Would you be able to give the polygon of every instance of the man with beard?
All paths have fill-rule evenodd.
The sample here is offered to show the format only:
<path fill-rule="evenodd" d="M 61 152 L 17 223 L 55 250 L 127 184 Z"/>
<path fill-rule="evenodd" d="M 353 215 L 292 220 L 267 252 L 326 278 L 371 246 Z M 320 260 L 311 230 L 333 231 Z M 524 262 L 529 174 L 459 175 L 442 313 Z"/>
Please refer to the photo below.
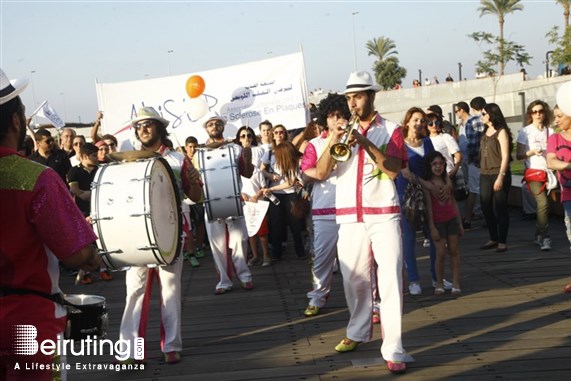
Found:
<path fill-rule="evenodd" d="M 61 361 L 51 356 L 44 356 L 41 351 L 31 356 L 21 352 L 12 337 L 18 337 L 19 327 L 29 332 L 30 327 L 35 327 L 36 332 L 35 341 L 41 343 L 46 340 L 56 341 L 58 335 L 63 333 L 66 323 L 67 312 L 61 303 L 63 298 L 59 285 L 59 261 L 71 268 L 96 269 L 100 264 L 93 244 L 97 238 L 70 196 L 69 192 L 60 178 L 52 169 L 19 156 L 16 150 L 23 145 L 26 134 L 25 108 L 19 95 L 27 85 L 27 80 L 10 81 L 0 68 L 0 201 L 0 297 L 0 379 L 50 380 L 54 376 L 65 376 L 51 367 Z M 31 370 L 25 369 L 23 365 L 29 361 L 46 365 L 43 369 Z M 21 369 L 16 369 L 16 363 L 21 364 Z"/>
<path fill-rule="evenodd" d="M 220 219 L 211 222 L 207 220 L 205 226 L 210 242 L 212 252 L 219 276 L 219 280 L 214 292 L 218 296 L 232 290 L 232 269 L 234 268 L 243 288 L 247 290 L 253 289 L 252 275 L 247 265 L 246 258 L 248 243 L 248 235 L 245 221 L 243 217 L 231 217 L 224 219 Z M 204 127 L 209 137 L 207 148 L 218 148 L 228 143 L 223 136 L 226 120 L 216 113 L 211 113 L 206 119 Z M 243 170 L 239 174 L 250 179 L 253 169 L 251 162 L 247 163 L 243 162 L 239 167 Z M 231 147 L 234 151 L 235 157 L 239 158 L 242 152 L 239 145 L 231 143 Z M 231 262 L 227 259 L 229 247 L 231 251 Z"/>
<path fill-rule="evenodd" d="M 353 121 L 350 127 L 354 127 L 349 143 L 352 155 L 346 162 L 337 162 L 336 220 L 339 225 L 339 232 L 337 248 L 347 304 L 350 314 L 346 337 L 334 349 L 341 353 L 355 350 L 360 342 L 369 341 L 372 337 L 372 313 L 373 309 L 372 288 L 373 257 L 378 266 L 376 270 L 377 276 L 383 337 L 381 352 L 391 373 L 404 373 L 406 369 L 406 354 L 401 341 L 403 303 L 402 284 L 403 255 L 400 222 L 400 206 L 394 180 L 407 158 L 402 131 L 398 125 L 381 117 L 374 109 L 375 94 L 381 87 L 372 83 L 373 79 L 368 72 L 353 72 L 350 76 L 344 93 L 350 110 L 356 115 L 357 119 Z M 316 177 L 320 178 L 330 173 L 336 163 L 330 153 L 330 147 L 344 135 L 346 121 L 339 118 L 329 136 L 329 141 L 317 163 Z"/>
<path fill-rule="evenodd" d="M 166 363 L 171 364 L 178 363 L 181 358 L 182 345 L 181 328 L 181 279 L 183 264 L 182 259 L 177 259 L 173 264 L 169 265 L 150 268 L 146 266 L 133 266 L 126 272 L 126 303 L 120 330 L 120 339 L 134 342 L 135 338 L 145 336 L 147 317 L 153 278 L 157 277 L 159 282 L 161 298 L 161 348 Z M 131 121 L 131 125 L 134 129 L 136 137 L 142 144 L 142 150 L 158 153 L 168 162 L 174 173 L 177 185 L 178 191 L 185 194 L 192 200 L 197 202 L 202 194 L 200 176 L 189 160 L 184 157 L 181 153 L 168 149 L 165 143 L 168 136 L 167 127 L 169 121 L 161 117 L 153 107 L 144 107 L 138 110 L 137 117 Z M 134 350 L 133 346 L 127 363 L 134 363 Z"/>

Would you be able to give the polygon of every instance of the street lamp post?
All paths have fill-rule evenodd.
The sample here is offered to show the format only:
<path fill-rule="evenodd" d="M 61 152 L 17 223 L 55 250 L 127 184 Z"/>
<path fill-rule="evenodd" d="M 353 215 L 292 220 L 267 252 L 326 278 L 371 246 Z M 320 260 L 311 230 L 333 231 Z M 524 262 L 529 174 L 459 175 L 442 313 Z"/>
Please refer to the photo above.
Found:
<path fill-rule="evenodd" d="M 551 77 L 549 67 L 549 55 L 553 53 L 552 49 L 551 51 L 546 52 L 545 60 L 546 66 L 546 78 L 547 78 Z"/>
<path fill-rule="evenodd" d="M 458 62 L 459 79 L 459 81 L 462 81 L 462 66 L 461 62 Z"/>
<path fill-rule="evenodd" d="M 418 77 L 419 81 L 419 82 L 422 86 L 422 71 L 420 68 L 418 71 L 419 79 Z"/>
<path fill-rule="evenodd" d="M 353 39 L 354 57 L 354 70 L 356 73 L 357 69 L 357 62 L 356 47 L 356 43 L 355 24 L 355 16 L 359 14 L 359 12 L 352 12 L 353 35 Z"/>
<path fill-rule="evenodd" d="M 170 77 L 171 73 L 171 69 L 170 58 L 171 53 L 175 52 L 173 50 L 169 50 L 167 51 L 168 57 L 167 55 L 168 61 L 168 74 Z"/>

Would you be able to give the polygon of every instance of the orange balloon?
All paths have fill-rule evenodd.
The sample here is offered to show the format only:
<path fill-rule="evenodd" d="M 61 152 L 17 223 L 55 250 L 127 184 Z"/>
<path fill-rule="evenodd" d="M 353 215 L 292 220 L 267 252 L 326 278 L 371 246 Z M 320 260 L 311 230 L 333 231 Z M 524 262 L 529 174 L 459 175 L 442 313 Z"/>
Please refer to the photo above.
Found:
<path fill-rule="evenodd" d="M 192 75 L 194 76 L 189 77 L 186 83 L 186 91 L 190 98 L 194 98 L 198 97 L 204 92 L 205 86 L 205 82 L 203 78 L 201 76 L 197 75 Z"/>

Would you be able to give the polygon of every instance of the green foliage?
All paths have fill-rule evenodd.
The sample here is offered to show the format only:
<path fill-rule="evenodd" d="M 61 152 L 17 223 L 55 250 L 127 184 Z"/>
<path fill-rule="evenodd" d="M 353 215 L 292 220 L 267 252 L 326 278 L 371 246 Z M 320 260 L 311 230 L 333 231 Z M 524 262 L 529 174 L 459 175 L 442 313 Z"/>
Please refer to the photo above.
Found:
<path fill-rule="evenodd" d="M 396 46 L 393 40 L 383 36 L 378 37 L 380 38 L 373 38 L 373 40 L 367 41 L 366 46 L 369 56 L 375 56 L 377 61 L 384 61 L 388 56 L 397 55 Z"/>
<path fill-rule="evenodd" d="M 373 68 L 375 76 L 376 81 L 384 90 L 388 90 L 393 88 L 397 84 L 402 84 L 402 80 L 406 77 L 407 72 L 405 68 L 399 66 L 399 62 L 398 58 L 394 57 L 390 57 L 382 61 L 376 61 Z"/>
<path fill-rule="evenodd" d="M 565 33 L 561 36 L 559 36 L 559 27 L 555 26 L 551 31 L 546 34 L 546 38 L 547 37 L 550 44 L 557 46 L 553 51 L 551 58 L 551 63 L 556 66 L 561 65 L 571 65 L 571 26 L 567 27 Z"/>
<path fill-rule="evenodd" d="M 483 60 L 479 60 L 476 64 L 476 68 L 478 72 L 489 76 L 493 76 L 497 74 L 496 68 L 499 64 L 501 68 L 502 60 L 504 65 L 511 61 L 515 61 L 522 69 L 524 65 L 528 65 L 533 57 L 527 53 L 523 45 L 516 44 L 515 42 L 507 40 L 503 40 L 499 37 L 495 36 L 490 33 L 484 32 L 475 32 L 467 36 L 473 39 L 482 49 L 482 45 L 491 45 L 491 48 L 482 52 L 483 56 Z M 501 53 L 500 46 L 503 46 L 503 59 Z"/>

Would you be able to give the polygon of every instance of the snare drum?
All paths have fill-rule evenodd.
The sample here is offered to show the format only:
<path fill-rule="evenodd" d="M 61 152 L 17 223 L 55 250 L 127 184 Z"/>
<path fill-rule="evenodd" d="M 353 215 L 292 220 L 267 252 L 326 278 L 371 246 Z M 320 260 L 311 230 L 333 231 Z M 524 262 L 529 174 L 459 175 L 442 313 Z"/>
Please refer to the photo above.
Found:
<path fill-rule="evenodd" d="M 99 168 L 92 185 L 91 210 L 96 232 L 99 238 L 97 244 L 105 264 L 111 269 L 123 269 L 128 266 L 161 265 L 172 264 L 179 254 L 182 242 L 182 221 L 179 198 L 173 172 L 169 165 L 162 157 L 155 158 L 103 165 Z"/>
<path fill-rule="evenodd" d="M 240 191 L 240 178 L 239 171 L 234 152 L 233 146 L 226 146 L 216 149 L 203 149 L 198 151 L 198 157 L 200 170 L 202 178 L 204 194 L 204 206 L 206 211 L 207 217 L 210 222 L 231 217 L 243 217 L 242 203 Z"/>
<path fill-rule="evenodd" d="M 91 295 L 82 295 L 65 295 L 65 300 L 75 306 L 66 305 L 68 316 L 67 324 L 64 335 L 66 339 L 80 340 L 87 338 L 87 336 L 100 338 L 104 338 L 107 334 L 108 322 L 108 317 L 105 298 L 101 296 Z"/>

